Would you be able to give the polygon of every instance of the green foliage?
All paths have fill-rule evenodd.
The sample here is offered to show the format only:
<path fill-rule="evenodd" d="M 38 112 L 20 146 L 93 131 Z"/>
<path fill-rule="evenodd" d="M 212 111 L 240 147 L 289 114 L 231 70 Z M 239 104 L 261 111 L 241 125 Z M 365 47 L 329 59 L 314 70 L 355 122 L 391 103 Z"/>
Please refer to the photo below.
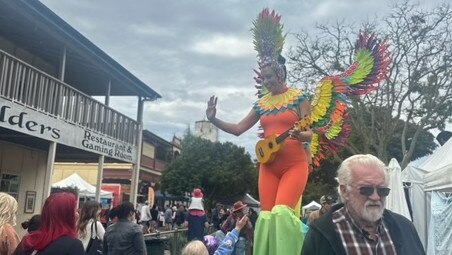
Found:
<path fill-rule="evenodd" d="M 348 150 L 351 146 L 351 150 L 342 153 L 343 158 L 350 156 L 357 153 L 367 153 L 375 155 L 379 155 L 382 160 L 388 163 L 391 158 L 395 158 L 398 162 L 402 162 L 404 156 L 401 141 L 404 138 L 408 148 L 411 146 L 412 138 L 418 130 L 418 126 L 393 117 L 390 122 L 394 129 L 391 132 L 391 136 L 387 136 L 383 138 L 387 140 L 388 145 L 386 150 L 379 152 L 378 141 L 382 139 L 378 136 L 379 134 L 374 132 L 364 133 L 361 126 L 365 126 L 369 127 L 375 125 L 375 129 L 382 129 L 386 122 L 384 114 L 386 110 L 379 107 L 369 105 L 360 108 L 360 109 L 355 108 L 351 110 L 353 119 L 360 118 L 360 121 L 352 121 L 352 127 L 353 131 L 348 142 Z M 437 146 L 434 140 L 434 136 L 428 131 L 420 129 L 414 148 L 412 156 L 411 155 L 412 160 L 431 154 Z M 406 128 L 405 135 L 403 132 L 405 124 Z M 359 113 L 364 110 L 366 114 L 361 114 Z"/>
<path fill-rule="evenodd" d="M 339 163 L 334 161 L 332 158 L 327 159 L 322 162 L 320 167 L 310 174 L 307 185 L 303 195 L 303 199 L 302 203 L 305 205 L 313 200 L 319 202 L 320 197 L 324 195 L 330 195 L 337 198 L 337 192 L 336 188 L 338 184 L 335 179 Z"/>
<path fill-rule="evenodd" d="M 434 142 L 435 138 L 429 131 L 422 130 L 415 144 L 414 150 L 411 159 L 414 160 L 433 153 L 433 152 L 438 145 Z M 397 130 L 390 141 L 387 151 L 389 158 L 396 158 L 399 163 L 403 160 L 403 155 L 400 141 L 402 138 L 402 129 Z M 417 128 L 414 124 L 408 124 L 407 134 L 405 138 L 408 147 L 411 145 L 412 139 Z M 400 127 L 404 125 L 403 121 L 399 119 Z"/>
<path fill-rule="evenodd" d="M 231 197 L 244 195 L 246 193 L 255 190 L 257 186 L 256 169 L 255 165 L 252 161 L 249 154 L 245 153 L 244 148 L 235 145 L 229 142 L 223 143 L 213 143 L 207 140 L 187 134 L 182 143 L 181 155 L 175 159 L 162 174 L 161 186 L 162 190 L 177 195 L 183 195 L 197 187 L 201 187 L 204 192 L 204 198 L 208 208 L 218 201 Z"/>

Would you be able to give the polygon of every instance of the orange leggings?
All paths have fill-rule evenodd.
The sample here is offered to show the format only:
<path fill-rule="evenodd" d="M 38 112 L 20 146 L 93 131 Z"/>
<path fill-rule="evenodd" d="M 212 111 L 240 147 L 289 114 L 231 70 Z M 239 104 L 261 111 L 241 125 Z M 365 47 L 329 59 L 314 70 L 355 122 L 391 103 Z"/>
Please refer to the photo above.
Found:
<path fill-rule="evenodd" d="M 308 174 L 308 165 L 305 151 L 300 143 L 294 140 L 288 139 L 284 143 L 284 147 L 280 150 L 273 161 L 267 164 L 261 164 L 259 172 L 259 192 L 262 211 L 263 210 L 271 211 L 274 205 L 286 205 L 294 209 L 304 190 L 307 182 Z"/>

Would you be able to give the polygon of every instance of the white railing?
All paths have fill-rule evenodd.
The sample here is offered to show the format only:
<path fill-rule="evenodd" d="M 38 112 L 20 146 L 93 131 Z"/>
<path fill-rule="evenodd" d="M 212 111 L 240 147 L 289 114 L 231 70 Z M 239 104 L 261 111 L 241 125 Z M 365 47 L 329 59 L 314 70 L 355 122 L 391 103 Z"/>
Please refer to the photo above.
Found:
<path fill-rule="evenodd" d="M 118 112 L 70 86 L 24 62 L 5 52 L 0 50 L 0 97 L 2 97 L 44 113 L 48 115 L 85 128 L 130 144 L 136 145 L 136 136 L 138 128 L 138 123 L 134 120 Z"/>

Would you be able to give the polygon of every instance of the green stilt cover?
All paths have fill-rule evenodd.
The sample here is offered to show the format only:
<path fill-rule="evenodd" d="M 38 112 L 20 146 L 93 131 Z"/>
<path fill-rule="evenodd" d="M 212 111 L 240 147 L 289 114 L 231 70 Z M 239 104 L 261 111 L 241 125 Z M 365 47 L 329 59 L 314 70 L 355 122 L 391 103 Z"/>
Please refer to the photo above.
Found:
<path fill-rule="evenodd" d="M 256 222 L 256 228 L 254 232 L 253 254 L 256 255 L 261 254 L 266 255 L 270 253 L 268 253 L 269 247 L 269 242 L 270 224 L 271 212 L 269 211 L 261 211 L 258 218 Z"/>
<path fill-rule="evenodd" d="M 254 255 L 297 255 L 301 254 L 302 245 L 304 238 L 302 222 L 294 215 L 294 210 L 287 206 L 283 205 L 277 205 L 273 207 L 272 212 L 266 211 L 261 212 L 257 221 L 254 239 Z"/>

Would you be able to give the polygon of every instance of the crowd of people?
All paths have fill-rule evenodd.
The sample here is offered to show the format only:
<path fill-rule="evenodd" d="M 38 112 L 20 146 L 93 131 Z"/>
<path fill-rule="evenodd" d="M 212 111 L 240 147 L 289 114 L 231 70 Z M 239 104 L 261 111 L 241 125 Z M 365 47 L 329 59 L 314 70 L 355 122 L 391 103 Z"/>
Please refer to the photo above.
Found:
<path fill-rule="evenodd" d="M 225 254 L 240 255 L 245 255 L 246 248 L 252 249 L 254 227 L 257 219 L 257 212 L 239 200 L 233 206 L 229 207 L 219 203 L 209 212 L 206 212 L 203 201 L 203 195 L 200 189 L 195 189 L 188 207 L 183 204 L 167 205 L 165 211 L 154 204 L 151 208 L 147 200 L 145 202 L 134 209 L 132 204 L 126 205 L 127 209 L 120 214 L 119 209 L 125 206 L 124 204 L 110 210 L 108 216 L 107 230 L 105 232 L 105 236 L 99 236 L 104 242 L 104 247 L 108 247 L 108 251 L 104 249 L 104 254 L 139 254 L 137 253 L 127 253 L 126 245 L 124 245 L 125 240 L 118 240 L 123 233 L 130 231 L 129 236 L 136 236 L 129 240 L 129 245 L 134 243 L 134 247 L 143 247 L 141 239 L 136 237 L 145 234 L 171 230 L 182 228 L 187 228 L 187 241 L 189 242 L 184 249 L 182 254 L 212 254 L 221 255 Z M 206 241 L 208 234 L 215 239 L 215 243 L 210 246 Z M 133 252 L 141 252 L 141 248 L 139 248 Z M 121 243 L 122 247 L 116 247 Z M 133 248 L 129 246 L 129 251 Z"/>
<path fill-rule="evenodd" d="M 194 196 L 187 211 L 184 205 L 175 206 L 167 206 L 162 218 L 155 205 L 151 209 L 148 203 L 143 204 L 139 212 L 131 202 L 124 202 L 118 206 L 108 211 L 108 224 L 104 225 L 100 222 L 101 205 L 97 201 L 86 201 L 78 209 L 78 193 L 74 190 L 64 190 L 53 193 L 46 199 L 40 215 L 35 215 L 20 225 L 29 232 L 21 239 L 14 229 L 16 224 L 17 202 L 15 198 L 6 193 L 0 193 L 0 255 L 25 255 L 36 254 L 41 255 L 54 254 L 65 255 L 94 254 L 147 254 L 144 238 L 144 234 L 152 232 L 153 225 L 157 224 L 154 230 L 159 229 L 158 224 L 155 220 L 163 218 L 160 229 L 164 230 L 181 227 L 188 227 L 188 241 L 198 241 L 204 245 L 205 227 L 212 227 L 222 234 L 221 241 L 215 249 L 217 255 L 224 254 L 245 254 L 242 247 L 236 251 L 235 248 L 246 245 L 242 241 L 243 233 L 246 233 L 246 243 L 252 243 L 253 226 L 249 219 L 257 217 L 240 201 L 234 204 L 231 210 L 220 204 L 209 214 L 205 214 L 202 199 L 197 203 Z M 194 243 L 187 246 L 184 250 L 184 254 L 199 254 L 189 252 L 197 245 Z M 201 217 L 202 227 L 194 227 L 196 221 L 190 218 Z M 241 245 L 231 245 L 236 242 Z"/>
<path fill-rule="evenodd" d="M 167 205 L 165 211 L 156 207 L 150 208 L 146 200 L 143 204 L 137 207 L 137 216 L 136 221 L 142 225 L 143 234 L 174 229 L 187 228 L 187 241 L 200 241 L 205 243 L 211 254 L 213 254 L 224 240 L 235 239 L 235 235 L 228 236 L 228 233 L 233 232 L 234 229 L 238 229 L 236 244 L 231 249 L 231 254 L 236 255 L 245 255 L 247 249 L 252 251 L 255 224 L 258 217 L 256 211 L 249 207 L 241 201 L 238 201 L 229 207 L 219 203 L 210 210 L 205 210 L 203 199 L 203 194 L 200 188 L 194 188 L 188 207 L 182 204 Z M 215 240 L 212 244 L 206 243 L 207 233 Z M 237 224 L 246 216 L 245 225 Z M 197 245 L 192 246 L 197 248 Z"/>
<path fill-rule="evenodd" d="M 320 198 L 322 208 L 311 213 L 308 218 L 309 229 L 304 239 L 301 254 L 426 254 L 411 220 L 385 209 L 385 201 L 390 192 L 388 187 L 389 177 L 384 164 L 377 158 L 371 155 L 355 155 L 343 161 L 338 170 L 338 176 L 340 201 L 336 201 L 333 196 L 325 195 Z M 35 215 L 21 225 L 28 232 L 21 240 L 13 227 L 16 225 L 17 200 L 8 194 L 0 192 L 0 254 L 10 255 L 51 254 L 73 255 L 84 254 L 91 249 L 98 249 L 104 254 L 147 254 L 144 235 L 156 217 L 161 217 L 157 208 L 145 203 L 140 210 L 141 219 L 137 221 L 137 209 L 131 202 L 125 202 L 109 211 L 109 221 L 106 228 L 99 222 L 100 204 L 95 201 L 87 201 L 78 209 L 78 195 L 71 191 L 61 191 L 52 194 L 46 199 L 40 215 Z M 257 213 L 239 200 L 229 208 L 219 203 L 207 215 L 202 202 L 202 196 L 195 191 L 187 211 L 183 205 L 166 207 L 171 210 L 171 221 L 166 221 L 163 211 L 163 223 L 176 227 L 188 227 L 188 243 L 181 254 L 188 255 L 193 254 L 244 255 L 247 248 L 252 248 L 254 243 L 264 241 L 254 237 L 254 232 Z M 212 227 L 215 231 L 211 234 L 218 242 L 210 243 L 206 238 L 205 226 Z M 100 240 L 101 246 L 95 246 L 94 240 Z M 200 216 L 200 221 L 192 220 Z M 164 231 L 169 226 L 162 226 Z M 151 212 L 157 209 L 157 214 Z M 196 227 L 197 222 L 202 225 Z"/>
<path fill-rule="evenodd" d="M 135 209 L 132 203 L 126 202 L 111 211 L 111 224 L 106 230 L 99 220 L 102 205 L 95 201 L 87 201 L 78 209 L 78 193 L 74 190 L 63 190 L 51 194 L 45 201 L 40 215 L 35 215 L 20 225 L 27 230 L 27 234 L 21 239 L 14 228 L 16 224 L 17 200 L 9 194 L 0 192 L 0 255 L 70 255 L 93 254 L 147 254 L 141 227 L 133 222 L 135 215 Z"/>

